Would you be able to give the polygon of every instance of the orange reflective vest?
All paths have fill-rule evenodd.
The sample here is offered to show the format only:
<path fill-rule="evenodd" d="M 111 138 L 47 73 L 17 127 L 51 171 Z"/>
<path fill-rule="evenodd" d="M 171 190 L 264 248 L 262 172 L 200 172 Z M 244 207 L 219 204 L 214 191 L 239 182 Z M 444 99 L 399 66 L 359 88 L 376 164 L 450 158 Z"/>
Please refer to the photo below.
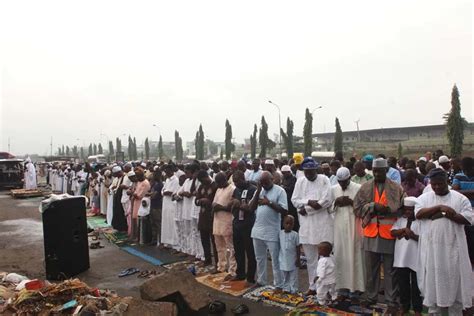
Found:
<path fill-rule="evenodd" d="M 396 218 L 388 218 L 376 216 L 371 219 L 368 225 L 364 229 L 364 236 L 374 238 L 378 235 L 382 238 L 391 240 L 395 239 L 391 234 L 392 227 L 396 220 Z M 375 186 L 374 197 L 374 202 L 382 205 L 387 206 L 386 190 L 384 190 L 382 194 L 379 194 L 377 186 Z"/>

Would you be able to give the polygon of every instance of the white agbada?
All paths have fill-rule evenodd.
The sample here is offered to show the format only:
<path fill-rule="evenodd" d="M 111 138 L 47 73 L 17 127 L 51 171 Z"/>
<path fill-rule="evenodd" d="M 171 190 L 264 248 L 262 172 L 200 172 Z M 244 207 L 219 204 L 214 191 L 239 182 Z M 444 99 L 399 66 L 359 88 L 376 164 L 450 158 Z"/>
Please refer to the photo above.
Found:
<path fill-rule="evenodd" d="M 192 214 L 194 206 L 195 197 L 193 196 L 191 197 L 183 197 L 182 206 L 183 233 L 183 242 L 184 252 L 190 254 L 195 255 L 195 251 L 193 248 L 192 236 L 191 231 Z M 181 195 L 182 192 L 191 192 L 191 188 L 193 180 L 188 178 L 185 181 L 177 194 Z"/>
<path fill-rule="evenodd" d="M 334 221 L 332 216 L 329 212 L 333 202 L 332 189 L 328 178 L 324 175 L 318 174 L 314 181 L 310 181 L 305 177 L 301 177 L 297 179 L 291 200 L 296 209 L 304 208 L 308 214 L 306 216 L 298 215 L 300 225 L 299 234 L 299 239 L 301 244 L 311 244 L 315 245 L 321 242 L 326 241 L 333 243 L 334 231 Z M 318 211 L 307 205 L 309 200 L 317 200 L 321 207 Z"/>
<path fill-rule="evenodd" d="M 333 206 L 334 214 L 334 256 L 336 267 L 336 289 L 348 289 L 352 292 L 357 291 L 365 292 L 364 268 L 362 256 L 362 235 L 360 230 L 356 226 L 358 222 L 354 214 L 354 208 L 351 206 Z M 351 181 L 344 192 L 339 184 L 332 187 L 333 195 L 335 199 L 342 196 L 346 196 L 353 200 L 360 188 L 360 185 Z"/>
<path fill-rule="evenodd" d="M 168 245 L 173 246 L 177 244 L 177 235 L 175 227 L 174 219 L 176 211 L 176 203 L 173 202 L 171 196 L 163 196 L 162 205 L 162 214 L 161 237 L 161 243 Z M 174 175 L 170 178 L 166 179 L 162 190 L 162 194 L 166 191 L 172 192 L 174 194 L 178 191 L 179 187 L 179 179 Z"/>
<path fill-rule="evenodd" d="M 27 158 L 27 163 L 26 165 L 24 178 L 25 184 L 25 189 L 37 189 L 36 169 L 34 165 L 31 161 L 30 158 Z"/>
<path fill-rule="evenodd" d="M 430 307 L 448 307 L 461 303 L 464 309 L 471 307 L 472 303 L 471 287 L 473 282 L 472 277 L 471 264 L 469 259 L 465 232 L 464 227 L 446 218 L 441 218 L 434 220 L 427 219 L 419 220 L 420 228 L 418 251 L 418 268 L 417 272 L 418 284 L 421 294 L 424 298 L 423 305 Z M 472 224 L 474 219 L 473 210 L 468 199 L 463 195 L 451 189 L 448 194 L 444 196 L 436 195 L 434 191 L 423 194 L 418 198 L 415 208 L 415 215 L 420 209 L 439 205 L 447 205 L 463 216 Z"/>
<path fill-rule="evenodd" d="M 118 188 L 118 186 L 120 178 L 118 177 L 114 177 L 113 176 L 111 185 L 108 190 L 108 196 L 107 209 L 106 216 L 108 225 L 112 225 L 113 215 L 114 199 L 114 195 L 115 195 Z"/>

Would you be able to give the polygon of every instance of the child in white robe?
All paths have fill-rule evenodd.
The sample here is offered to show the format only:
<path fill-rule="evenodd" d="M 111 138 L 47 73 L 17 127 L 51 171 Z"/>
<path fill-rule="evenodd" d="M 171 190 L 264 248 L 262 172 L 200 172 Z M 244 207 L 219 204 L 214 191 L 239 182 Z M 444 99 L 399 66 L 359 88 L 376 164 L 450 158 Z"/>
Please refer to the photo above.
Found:
<path fill-rule="evenodd" d="M 318 244 L 318 250 L 320 257 L 318 263 L 315 282 L 316 284 L 317 300 L 320 305 L 328 305 L 327 296 L 329 293 L 333 301 L 337 298 L 336 285 L 336 270 L 334 258 L 331 256 L 332 248 L 332 244 L 325 241 Z"/>
<path fill-rule="evenodd" d="M 284 229 L 280 231 L 279 239 L 280 243 L 279 262 L 283 277 L 283 283 L 282 290 L 293 294 L 298 291 L 298 268 L 300 265 L 300 249 L 298 233 L 293 230 L 294 224 L 294 217 L 290 215 L 286 215 L 283 222 Z"/>

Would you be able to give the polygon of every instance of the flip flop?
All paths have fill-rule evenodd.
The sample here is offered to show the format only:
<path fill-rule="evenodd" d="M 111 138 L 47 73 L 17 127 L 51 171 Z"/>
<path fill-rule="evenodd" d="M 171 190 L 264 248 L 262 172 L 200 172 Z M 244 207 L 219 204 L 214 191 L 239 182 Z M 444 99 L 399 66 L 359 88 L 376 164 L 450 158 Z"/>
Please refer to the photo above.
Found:
<path fill-rule="evenodd" d="M 98 249 L 103 248 L 105 247 L 101 245 L 99 240 L 98 242 L 94 242 L 90 244 L 90 249 Z"/>
<path fill-rule="evenodd" d="M 234 315 L 239 315 L 248 314 L 249 312 L 249 308 L 245 304 L 241 304 L 237 306 L 236 306 L 233 308 L 231 310 Z"/>
<path fill-rule="evenodd" d="M 119 273 L 118 277 L 123 277 L 127 276 L 140 272 L 140 270 L 136 268 L 129 268 L 124 270 Z"/>

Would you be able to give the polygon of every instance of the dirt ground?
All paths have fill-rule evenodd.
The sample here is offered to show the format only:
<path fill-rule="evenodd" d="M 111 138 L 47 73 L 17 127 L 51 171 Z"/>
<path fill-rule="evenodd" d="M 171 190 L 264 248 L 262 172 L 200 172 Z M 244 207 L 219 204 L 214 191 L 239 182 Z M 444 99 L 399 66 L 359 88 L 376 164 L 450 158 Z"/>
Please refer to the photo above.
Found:
<path fill-rule="evenodd" d="M 0 191 L 0 271 L 13 272 L 25 275 L 31 278 L 45 278 L 42 221 L 38 208 L 41 198 L 20 199 L 13 199 L 8 195 L 8 191 Z M 133 276 L 118 279 L 117 274 L 125 268 L 134 267 L 141 269 L 153 269 L 157 270 L 164 269 L 150 264 L 121 250 L 102 237 L 101 242 L 105 247 L 101 249 L 89 250 L 91 268 L 87 271 L 76 276 L 92 287 L 115 290 L 119 295 L 140 298 L 139 287 L 143 280 Z M 284 310 L 254 302 L 238 297 L 234 297 L 208 288 L 202 285 L 198 285 L 206 289 L 213 298 L 218 299 L 226 303 L 228 311 L 226 315 L 232 315 L 230 309 L 234 306 L 243 303 L 249 306 L 250 315 L 285 315 Z M 307 276 L 305 270 L 300 270 L 300 285 L 303 289 L 307 288 Z"/>

